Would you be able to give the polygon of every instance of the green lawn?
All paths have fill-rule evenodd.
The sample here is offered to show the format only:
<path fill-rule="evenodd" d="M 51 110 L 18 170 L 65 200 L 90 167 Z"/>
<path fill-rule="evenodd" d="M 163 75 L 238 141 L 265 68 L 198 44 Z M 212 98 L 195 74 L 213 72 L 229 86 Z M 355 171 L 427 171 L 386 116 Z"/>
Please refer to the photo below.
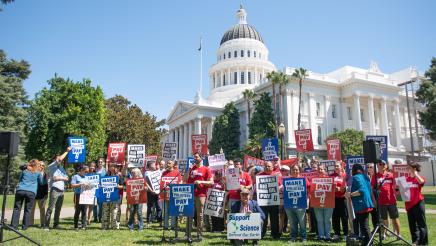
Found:
<path fill-rule="evenodd" d="M 73 192 L 65 192 L 63 206 L 68 207 L 73 207 Z M 11 210 L 13 209 L 13 205 L 15 196 L 13 195 L 8 195 L 7 198 L 6 209 L 10 209 Z M 48 204 L 48 198 L 47 200 L 47 206 Z M 3 199 L 3 198 L 4 197 L 0 198 Z"/>

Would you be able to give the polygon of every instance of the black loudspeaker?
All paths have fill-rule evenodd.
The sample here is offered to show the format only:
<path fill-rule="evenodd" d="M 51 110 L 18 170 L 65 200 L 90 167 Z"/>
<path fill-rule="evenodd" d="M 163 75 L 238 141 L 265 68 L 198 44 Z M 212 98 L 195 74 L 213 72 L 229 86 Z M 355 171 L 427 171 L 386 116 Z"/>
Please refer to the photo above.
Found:
<path fill-rule="evenodd" d="M 18 148 L 20 139 L 19 137 L 19 133 L 17 132 L 0 132 L 0 154 L 6 154 L 12 156 L 16 156 L 18 153 Z"/>
<path fill-rule="evenodd" d="M 381 153 L 380 146 L 380 142 L 377 142 L 373 140 L 365 140 L 367 141 L 363 141 L 363 147 L 364 159 L 365 163 L 377 163 L 380 159 Z"/>

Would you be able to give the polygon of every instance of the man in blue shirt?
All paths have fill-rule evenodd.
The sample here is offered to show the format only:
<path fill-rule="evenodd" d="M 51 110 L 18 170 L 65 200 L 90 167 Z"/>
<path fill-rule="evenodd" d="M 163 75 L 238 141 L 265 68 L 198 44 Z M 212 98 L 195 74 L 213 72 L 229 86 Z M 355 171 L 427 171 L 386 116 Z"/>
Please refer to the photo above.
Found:
<path fill-rule="evenodd" d="M 61 164 L 67 155 L 70 150 L 71 152 L 71 147 L 68 147 L 66 152 L 59 156 L 55 157 L 53 162 L 49 165 L 50 177 L 50 193 L 48 209 L 47 209 L 45 217 L 45 223 L 44 230 L 49 230 L 51 215 L 53 209 L 55 209 L 53 229 L 59 229 L 59 220 L 61 208 L 63 203 L 65 186 L 65 182 L 69 180 L 67 175 L 64 169 Z"/>

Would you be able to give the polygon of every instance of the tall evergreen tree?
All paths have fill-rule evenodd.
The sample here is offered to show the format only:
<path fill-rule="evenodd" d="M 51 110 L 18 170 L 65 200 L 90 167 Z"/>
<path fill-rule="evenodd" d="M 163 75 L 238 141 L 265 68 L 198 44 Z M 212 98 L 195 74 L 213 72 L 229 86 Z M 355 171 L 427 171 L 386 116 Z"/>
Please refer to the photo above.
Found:
<path fill-rule="evenodd" d="M 231 159 L 239 156 L 240 131 L 239 113 L 234 104 L 235 103 L 231 102 L 225 105 L 222 115 L 218 116 L 214 124 L 212 138 L 209 143 L 210 154 L 215 154 L 219 153 L 221 148 L 222 148 L 228 159 Z"/>
<path fill-rule="evenodd" d="M 419 120 L 422 125 L 429 131 L 429 135 L 431 139 L 436 140 L 436 79 L 436 58 L 433 56 L 429 70 L 426 71 L 425 76 L 429 79 L 425 79 L 421 81 L 420 88 L 416 91 L 417 101 L 423 104 L 425 107 L 423 111 L 419 112 Z"/>
<path fill-rule="evenodd" d="M 249 139 L 255 139 L 255 135 L 262 135 L 265 137 L 275 137 L 275 127 L 274 114 L 273 110 L 271 106 L 272 102 L 271 103 L 271 98 L 268 93 L 264 92 L 266 93 L 261 94 L 259 99 L 254 102 L 255 106 L 255 110 L 253 114 L 252 118 L 249 124 Z"/>

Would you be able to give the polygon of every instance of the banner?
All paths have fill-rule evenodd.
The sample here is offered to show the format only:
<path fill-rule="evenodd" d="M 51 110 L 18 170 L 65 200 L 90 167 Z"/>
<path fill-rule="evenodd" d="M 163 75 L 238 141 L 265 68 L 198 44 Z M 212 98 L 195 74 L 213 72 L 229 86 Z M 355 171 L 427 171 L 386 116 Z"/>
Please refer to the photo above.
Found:
<path fill-rule="evenodd" d="M 79 204 L 84 204 L 93 205 L 96 197 L 96 191 L 99 187 L 100 179 L 100 175 L 96 174 L 92 174 L 90 175 L 86 175 L 85 177 L 87 185 L 88 183 L 88 188 L 86 189 L 81 189 L 80 199 L 79 200 Z"/>
<path fill-rule="evenodd" d="M 148 171 L 145 173 L 146 177 L 148 180 L 150 187 L 156 192 L 160 192 L 160 188 L 161 174 L 162 174 L 160 170 L 155 170 L 157 171 Z"/>
<path fill-rule="evenodd" d="M 310 182 L 312 179 L 312 178 L 320 176 L 318 175 L 320 174 L 316 171 L 308 171 L 310 172 L 306 172 L 300 173 L 301 176 L 307 178 Z"/>
<path fill-rule="evenodd" d="M 238 168 L 230 168 L 226 170 L 226 189 L 229 190 L 240 190 L 240 185 L 239 178 L 241 174 L 241 170 Z"/>
<path fill-rule="evenodd" d="M 330 160 L 335 160 L 339 161 L 342 159 L 341 154 L 341 147 L 340 140 L 338 139 L 331 139 L 326 141 L 327 151 L 327 159 Z"/>
<path fill-rule="evenodd" d="M 133 179 L 127 179 L 126 182 L 127 204 L 142 204 L 147 202 L 147 193 L 145 189 L 145 185 L 144 180 L 143 178 L 137 178 Z"/>
<path fill-rule="evenodd" d="M 227 239 L 235 239 L 239 240 L 248 239 L 261 239 L 261 234 L 262 226 L 260 213 L 229 213 L 227 219 Z"/>
<path fill-rule="evenodd" d="M 115 163 L 120 165 L 124 165 L 125 161 L 125 153 L 126 143 L 109 143 L 108 149 L 107 162 L 108 164 L 112 164 Z"/>
<path fill-rule="evenodd" d="M 311 129 L 305 129 L 301 130 L 295 130 L 296 148 L 298 153 L 299 152 L 306 152 L 313 151 L 314 149 L 313 145 L 313 141 L 311 133 Z"/>
<path fill-rule="evenodd" d="M 145 163 L 145 145 L 131 145 L 129 144 L 127 150 L 128 148 L 128 167 L 131 168 L 143 168 Z"/>
<path fill-rule="evenodd" d="M 249 156 L 250 155 L 244 154 L 244 168 L 246 168 L 250 166 L 264 166 L 264 160 Z"/>
<path fill-rule="evenodd" d="M 388 163 L 388 137 L 386 136 L 381 136 L 383 135 L 378 136 L 372 135 L 374 136 L 368 135 L 366 136 L 366 140 L 373 140 L 377 142 L 380 142 L 380 150 L 381 152 L 379 157 L 387 163 Z"/>
<path fill-rule="evenodd" d="M 273 160 L 274 158 L 278 156 L 279 146 L 278 139 L 276 138 L 266 138 L 262 140 L 262 153 L 264 160 L 269 161 Z"/>
<path fill-rule="evenodd" d="M 261 176 L 256 176 L 256 181 L 257 201 L 259 205 L 260 206 L 280 205 L 279 193 L 278 180 L 278 176 L 274 175 L 265 175 Z"/>
<path fill-rule="evenodd" d="M 347 156 L 346 163 L 346 167 L 345 169 L 347 177 L 347 185 L 350 186 L 352 185 L 352 168 L 354 164 L 361 164 L 363 167 L 366 173 L 367 168 L 366 167 L 363 156 Z"/>
<path fill-rule="evenodd" d="M 162 157 L 167 160 L 174 160 L 177 158 L 177 154 L 178 146 L 177 142 L 166 142 L 165 144 L 164 142 L 164 147 L 162 153 Z"/>
<path fill-rule="evenodd" d="M 310 199 L 311 205 L 311 207 L 318 208 L 334 208 L 335 206 L 335 188 L 334 179 L 332 178 L 313 178 L 311 182 Z"/>
<path fill-rule="evenodd" d="M 118 181 L 119 177 L 117 176 L 106 176 L 100 178 L 100 186 L 96 193 L 97 197 L 97 199 L 101 202 L 110 202 L 117 201 L 119 200 L 119 196 Z"/>
<path fill-rule="evenodd" d="M 169 216 L 177 216 L 194 217 L 194 184 L 170 184 L 170 189 L 169 212 Z"/>
<path fill-rule="evenodd" d="M 191 135 L 192 149 L 192 153 L 201 153 L 202 155 L 206 155 L 208 154 L 207 135 L 208 134 L 201 134 L 197 135 Z"/>
<path fill-rule="evenodd" d="M 68 163 L 85 163 L 86 161 L 86 138 L 82 137 L 68 137 L 67 142 L 68 140 L 68 144 L 72 149 L 68 153 Z"/>
<path fill-rule="evenodd" d="M 410 173 L 409 172 L 408 165 L 406 164 L 394 164 L 396 165 L 392 165 L 392 170 L 394 177 L 394 178 L 405 177 L 409 177 Z"/>
<path fill-rule="evenodd" d="M 324 165 L 326 169 L 326 171 L 328 175 L 332 175 L 333 174 L 335 170 L 335 166 L 336 162 L 335 160 L 321 160 L 320 162 L 319 160 L 319 165 Z"/>
<path fill-rule="evenodd" d="M 218 217 L 223 218 L 224 214 L 225 204 L 224 206 L 226 196 L 226 192 L 221 190 L 213 189 L 209 188 L 206 200 L 204 207 L 204 214 L 215 217 Z"/>
<path fill-rule="evenodd" d="M 284 190 L 283 194 L 284 200 L 284 208 L 287 209 L 291 208 L 298 209 L 307 209 L 307 189 L 306 178 L 295 178 L 289 177 L 291 178 L 284 178 L 283 181 Z"/>

